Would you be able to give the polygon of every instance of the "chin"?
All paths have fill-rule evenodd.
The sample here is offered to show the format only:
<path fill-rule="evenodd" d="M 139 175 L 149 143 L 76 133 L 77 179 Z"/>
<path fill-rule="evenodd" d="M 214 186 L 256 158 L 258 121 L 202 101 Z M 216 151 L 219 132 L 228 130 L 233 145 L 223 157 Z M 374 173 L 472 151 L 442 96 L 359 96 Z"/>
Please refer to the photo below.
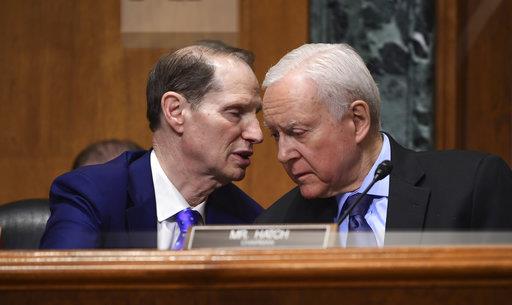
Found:
<path fill-rule="evenodd" d="M 234 181 L 240 181 L 244 179 L 245 175 L 245 174 L 242 175 L 233 177 L 231 180 Z"/>
<path fill-rule="evenodd" d="M 326 191 L 324 188 L 317 186 L 309 184 L 302 184 L 304 185 L 299 185 L 299 188 L 302 196 L 307 199 L 324 198 L 329 196 L 326 196 Z"/>
<path fill-rule="evenodd" d="M 233 172 L 232 172 L 225 176 L 228 181 L 229 179 L 229 182 L 234 181 L 239 181 L 243 179 L 244 179 L 245 175 L 245 170 L 239 169 Z"/>

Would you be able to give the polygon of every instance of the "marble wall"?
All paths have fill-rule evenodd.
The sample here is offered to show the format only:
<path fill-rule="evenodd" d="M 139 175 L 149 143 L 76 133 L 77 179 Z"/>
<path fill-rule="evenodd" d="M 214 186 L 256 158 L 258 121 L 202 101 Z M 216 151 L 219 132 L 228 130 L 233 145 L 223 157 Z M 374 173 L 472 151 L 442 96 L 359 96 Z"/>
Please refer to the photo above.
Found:
<path fill-rule="evenodd" d="M 382 129 L 390 133 L 399 142 L 407 147 L 417 150 L 431 149 L 433 145 L 434 49 L 434 25 L 435 1 L 427 0 L 310 0 L 310 42 L 345 42 L 354 47 L 364 59 L 379 87 L 382 101 Z"/>

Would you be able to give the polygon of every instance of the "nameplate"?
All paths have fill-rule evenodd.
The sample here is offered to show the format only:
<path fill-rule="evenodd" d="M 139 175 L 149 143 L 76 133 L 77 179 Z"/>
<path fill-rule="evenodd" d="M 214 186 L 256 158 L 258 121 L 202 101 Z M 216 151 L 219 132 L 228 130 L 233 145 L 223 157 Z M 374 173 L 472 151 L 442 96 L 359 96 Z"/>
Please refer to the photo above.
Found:
<path fill-rule="evenodd" d="M 332 224 L 295 224 L 291 225 L 243 225 L 195 226 L 189 232 L 186 242 L 186 249 L 215 248 L 325 248 L 333 246 L 335 238 L 333 238 L 336 231 L 336 225 Z"/>

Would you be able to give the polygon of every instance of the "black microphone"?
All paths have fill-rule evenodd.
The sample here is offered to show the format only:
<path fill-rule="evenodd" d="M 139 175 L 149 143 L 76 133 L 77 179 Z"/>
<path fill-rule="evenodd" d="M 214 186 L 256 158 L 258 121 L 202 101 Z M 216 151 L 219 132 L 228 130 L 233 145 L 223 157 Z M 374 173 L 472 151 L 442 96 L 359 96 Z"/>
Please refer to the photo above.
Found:
<path fill-rule="evenodd" d="M 359 202 L 364 195 L 366 195 L 371 188 L 377 181 L 381 180 L 390 174 L 393 168 L 393 166 L 390 160 L 385 160 L 380 163 L 375 171 L 374 177 L 372 181 L 368 186 L 361 194 L 353 204 L 345 210 L 345 212 L 339 217 L 337 221 L 337 225 L 339 226 L 343 221 L 350 213 L 353 209 Z"/>

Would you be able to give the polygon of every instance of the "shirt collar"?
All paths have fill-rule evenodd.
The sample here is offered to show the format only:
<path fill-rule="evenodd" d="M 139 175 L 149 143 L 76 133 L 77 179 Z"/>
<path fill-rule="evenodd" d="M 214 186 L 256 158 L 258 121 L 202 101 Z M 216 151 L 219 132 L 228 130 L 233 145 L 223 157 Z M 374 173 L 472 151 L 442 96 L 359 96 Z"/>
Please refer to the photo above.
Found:
<path fill-rule="evenodd" d="M 367 175 L 364 180 L 361 186 L 357 191 L 359 193 L 363 192 L 366 188 L 373 180 L 375 171 L 380 163 L 385 160 L 391 160 L 391 156 L 390 143 L 388 137 L 383 133 L 381 133 L 383 140 L 383 144 L 381 150 L 377 159 L 374 163 L 372 167 Z M 368 194 L 373 195 L 379 197 L 388 197 L 389 191 L 389 175 L 383 179 L 375 183 L 375 185 L 369 190 Z"/>
<path fill-rule="evenodd" d="M 158 160 L 154 150 L 150 154 L 150 162 L 155 194 L 157 218 L 158 222 L 161 222 L 173 216 L 180 211 L 186 208 L 191 208 L 199 212 L 204 220 L 205 201 L 194 207 L 191 207 L 167 176 L 163 170 Z"/>

